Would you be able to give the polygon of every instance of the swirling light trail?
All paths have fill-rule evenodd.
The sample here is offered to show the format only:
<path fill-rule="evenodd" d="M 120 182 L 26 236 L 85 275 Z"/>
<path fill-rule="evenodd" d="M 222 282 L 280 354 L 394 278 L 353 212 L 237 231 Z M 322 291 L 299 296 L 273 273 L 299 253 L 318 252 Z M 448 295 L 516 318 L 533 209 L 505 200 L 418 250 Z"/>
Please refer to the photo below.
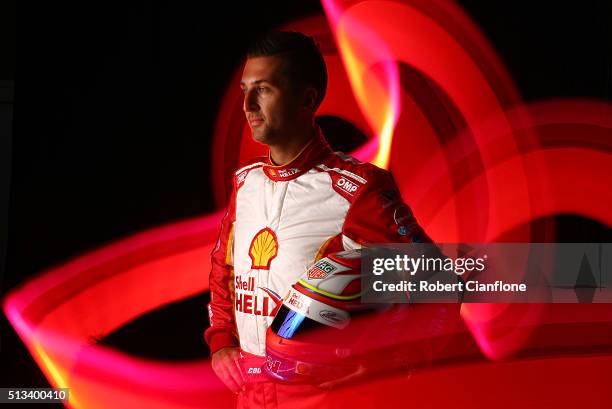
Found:
<path fill-rule="evenodd" d="M 524 106 L 507 72 L 484 37 L 470 19 L 453 3 L 432 1 L 323 1 L 333 36 L 322 17 L 305 19 L 288 27 L 317 36 L 329 67 L 330 89 L 319 114 L 337 116 L 353 124 L 370 139 L 354 155 L 392 170 L 404 197 L 426 229 L 438 241 L 495 241 L 538 218 L 563 213 L 578 214 L 612 227 L 611 190 L 607 188 L 612 170 L 612 110 L 608 103 L 580 100 L 548 101 Z M 209 253 L 218 233 L 219 213 L 142 232 L 79 257 L 34 277 L 9 293 L 2 304 L 5 314 L 53 386 L 71 387 L 71 408 L 155 408 L 232 407 L 233 398 L 214 376 L 207 360 L 177 363 L 141 359 L 99 345 L 95 341 L 149 311 L 208 290 Z M 610 356 L 571 358 L 555 355 L 555 347 L 581 351 L 611 346 L 603 331 L 610 329 L 612 311 L 608 305 L 480 305 L 463 305 L 462 316 L 469 331 L 456 334 L 459 347 L 454 356 L 437 357 L 438 363 L 467 362 L 412 374 L 409 385 L 424 393 L 412 395 L 412 405 L 433 407 L 472 407 L 472 396 L 462 396 L 463 380 L 477 379 L 481 390 L 480 402 L 511 409 L 528 398 L 532 403 L 570 407 L 579 395 L 581 405 L 597 404 L 597 396 L 587 392 L 608 386 Z M 261 149 L 250 140 L 236 80 L 221 103 L 212 158 L 216 200 L 221 204 L 227 198 L 224 183 L 232 169 Z M 352 386 L 331 394 L 344 403 L 384 390 L 406 388 L 406 378 L 401 374 Z M 524 396 L 510 396 L 501 402 L 497 399 L 504 391 L 497 379 L 507 379 L 510 368 L 526 375 L 511 382 L 520 386 Z M 523 351 L 551 351 L 547 358 L 486 364 L 479 360 L 479 352 L 492 359 L 509 358 Z M 556 395 L 568 367 L 581 376 L 572 385 L 574 394 Z M 529 229 L 514 233 L 514 241 L 530 241 Z M 389 396 L 388 405 L 404 405 L 405 396 Z M 439 394 L 439 384 L 449 385 L 445 394 Z"/>

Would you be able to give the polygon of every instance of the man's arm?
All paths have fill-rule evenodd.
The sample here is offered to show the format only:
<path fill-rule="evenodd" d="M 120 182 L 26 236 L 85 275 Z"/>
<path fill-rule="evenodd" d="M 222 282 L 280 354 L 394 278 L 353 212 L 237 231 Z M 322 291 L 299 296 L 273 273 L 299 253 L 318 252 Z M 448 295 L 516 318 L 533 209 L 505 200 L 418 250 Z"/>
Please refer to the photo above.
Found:
<path fill-rule="evenodd" d="M 205 332 L 205 339 L 210 348 L 212 359 L 211 363 L 214 371 L 229 389 L 236 393 L 242 388 L 244 382 L 239 363 L 239 352 L 233 302 L 233 262 L 232 258 L 233 236 L 233 226 L 235 219 L 235 200 L 236 190 L 234 186 L 226 212 L 223 219 L 218 239 L 211 256 L 212 267 L 209 280 L 211 300 L 208 307 L 210 326 Z"/>
<path fill-rule="evenodd" d="M 223 347 L 238 346 L 234 313 L 232 280 L 233 270 L 232 250 L 233 242 L 233 226 L 235 219 L 235 190 L 233 190 L 221 227 L 217 242 L 211 254 L 211 262 L 212 266 L 209 278 L 210 292 L 210 301 L 208 308 L 210 326 L 203 335 L 210 348 L 212 354 Z"/>
<path fill-rule="evenodd" d="M 356 248 L 369 243 L 427 243 L 433 242 L 420 226 L 409 207 L 404 203 L 397 187 L 390 173 L 375 167 L 368 177 L 368 181 L 352 204 L 347 214 L 342 231 L 344 248 L 348 250 Z"/>
<path fill-rule="evenodd" d="M 385 339 L 396 339 L 396 344 L 382 346 L 375 352 L 376 356 L 363 356 L 362 364 L 353 372 L 342 378 L 323 383 L 320 387 L 327 389 L 357 382 L 365 377 L 386 373 L 391 370 L 403 369 L 407 372 L 426 363 L 434 352 L 434 346 L 429 344 L 429 327 L 440 320 L 441 315 L 445 316 L 444 320 L 450 326 L 458 316 L 458 305 L 446 304 L 415 305 L 397 304 L 383 313 L 371 324 L 379 334 L 386 333 Z M 345 250 L 351 250 L 372 243 L 432 243 L 431 239 L 418 223 L 410 208 L 403 202 L 398 188 L 390 173 L 377 168 L 371 168 L 366 177 L 367 182 L 352 203 L 342 228 L 342 242 Z M 414 342 L 419 336 L 406 336 L 412 333 L 422 335 L 426 341 L 424 345 Z M 396 325 L 375 326 L 377 322 L 396 322 Z M 380 355 L 385 355 L 386 359 L 380 359 Z"/>

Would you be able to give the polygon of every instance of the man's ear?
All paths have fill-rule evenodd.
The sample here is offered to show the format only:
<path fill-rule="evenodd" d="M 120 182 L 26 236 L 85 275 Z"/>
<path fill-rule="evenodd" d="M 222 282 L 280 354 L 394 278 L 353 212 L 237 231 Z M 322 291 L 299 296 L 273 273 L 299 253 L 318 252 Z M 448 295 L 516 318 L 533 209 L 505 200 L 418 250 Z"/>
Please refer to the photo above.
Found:
<path fill-rule="evenodd" d="M 317 89 L 313 87 L 307 87 L 304 92 L 304 107 L 309 108 L 313 110 L 316 110 L 318 103 L 319 93 Z"/>

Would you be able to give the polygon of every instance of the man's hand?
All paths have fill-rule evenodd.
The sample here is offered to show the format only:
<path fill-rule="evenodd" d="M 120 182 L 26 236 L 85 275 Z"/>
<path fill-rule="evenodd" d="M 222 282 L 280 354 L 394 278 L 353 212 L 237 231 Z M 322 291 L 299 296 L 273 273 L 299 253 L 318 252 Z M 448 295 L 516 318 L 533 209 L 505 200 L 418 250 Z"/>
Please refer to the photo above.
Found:
<path fill-rule="evenodd" d="M 239 363 L 240 354 L 238 347 L 225 347 L 215 352 L 212 356 L 212 367 L 216 374 L 227 387 L 233 392 L 237 394 L 244 388 L 244 380 Z"/>

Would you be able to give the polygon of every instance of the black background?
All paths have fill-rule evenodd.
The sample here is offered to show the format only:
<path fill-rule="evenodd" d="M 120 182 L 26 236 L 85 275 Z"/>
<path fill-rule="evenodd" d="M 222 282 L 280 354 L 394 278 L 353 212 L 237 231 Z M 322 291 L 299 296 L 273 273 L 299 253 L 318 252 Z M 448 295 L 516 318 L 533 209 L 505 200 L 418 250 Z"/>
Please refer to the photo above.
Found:
<path fill-rule="evenodd" d="M 3 2 L 0 11 L 2 27 L 0 80 L 14 80 L 15 88 L 10 186 L 1 186 L 0 192 L 9 197 L 8 248 L 0 290 L 5 293 L 30 275 L 86 251 L 141 230 L 214 210 L 208 161 L 213 127 L 221 97 L 250 40 L 263 31 L 322 10 L 317 1 L 214 2 L 142 2 L 127 4 L 81 2 L 72 4 Z M 609 101 L 612 97 L 612 6 L 604 0 L 572 2 L 513 2 L 461 1 L 462 6 L 481 28 L 500 55 L 526 101 L 562 97 L 590 97 Z M 202 295 L 151 313 L 107 337 L 103 342 L 136 354 L 163 359 L 186 359 L 208 355 L 200 334 L 208 323 L 205 310 L 206 296 Z M 0 352 L 1 386 L 43 387 L 48 384 L 2 314 Z M 570 215 L 556 218 L 560 231 L 559 241 L 612 241 L 609 228 Z"/>

